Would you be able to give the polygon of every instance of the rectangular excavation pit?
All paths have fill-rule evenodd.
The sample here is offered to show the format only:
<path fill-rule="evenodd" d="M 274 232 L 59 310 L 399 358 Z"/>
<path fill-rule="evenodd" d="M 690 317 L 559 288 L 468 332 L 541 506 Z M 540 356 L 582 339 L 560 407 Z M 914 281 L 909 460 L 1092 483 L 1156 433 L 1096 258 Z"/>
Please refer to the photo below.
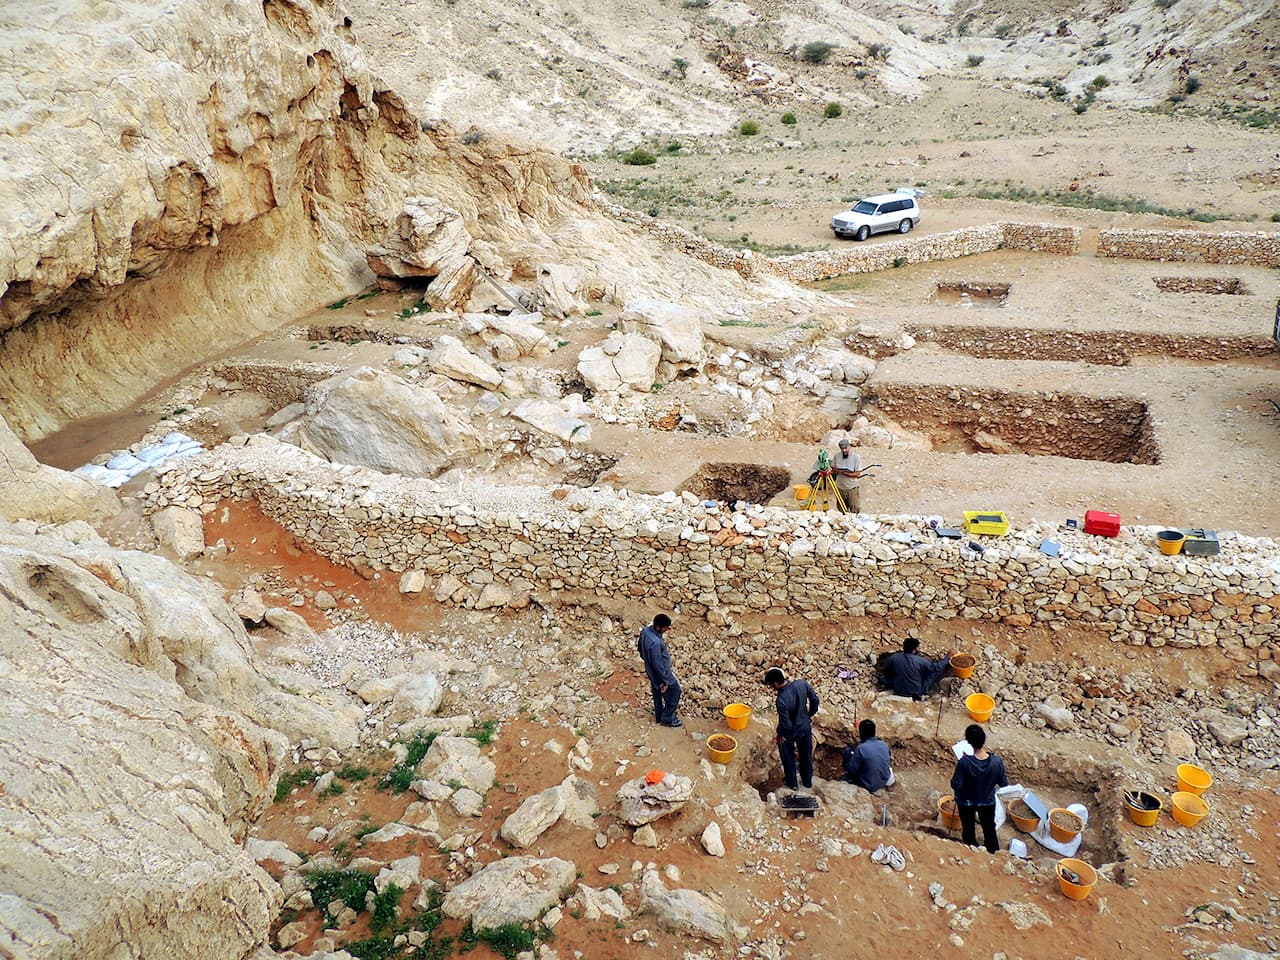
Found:
<path fill-rule="evenodd" d="M 740 500 L 752 503 L 766 503 L 789 486 L 791 475 L 786 468 L 765 466 L 755 463 L 706 463 L 682 483 L 680 488 L 704 500 L 715 500 L 728 503 Z"/>
<path fill-rule="evenodd" d="M 1007 283 L 974 281 L 945 281 L 937 284 L 931 299 L 936 303 L 967 308 L 981 307 L 992 308 L 1003 307 L 1008 298 L 1011 286 Z"/>
<path fill-rule="evenodd" d="M 1251 291 L 1239 277 L 1190 277 L 1164 276 L 1151 278 L 1161 292 L 1185 294 L 1204 293 L 1218 295 L 1251 295 Z"/>
<path fill-rule="evenodd" d="M 901 426 L 926 434 L 938 452 L 1017 454 L 1033 456 L 1055 456 L 1104 462 L 1152 465 L 1159 463 L 1159 450 L 1147 404 L 1132 397 L 1101 397 L 1059 392 L 1017 392 L 988 388 L 908 384 L 880 384 L 867 399 L 866 413 L 878 412 Z"/>
<path fill-rule="evenodd" d="M 309 326 L 306 330 L 306 340 L 317 342 L 335 341 L 352 344 L 363 341 L 389 345 L 412 345 L 431 350 L 434 342 L 428 338 L 409 334 L 402 330 L 388 329 L 379 327 L 348 324 L 335 324 L 322 326 Z"/>

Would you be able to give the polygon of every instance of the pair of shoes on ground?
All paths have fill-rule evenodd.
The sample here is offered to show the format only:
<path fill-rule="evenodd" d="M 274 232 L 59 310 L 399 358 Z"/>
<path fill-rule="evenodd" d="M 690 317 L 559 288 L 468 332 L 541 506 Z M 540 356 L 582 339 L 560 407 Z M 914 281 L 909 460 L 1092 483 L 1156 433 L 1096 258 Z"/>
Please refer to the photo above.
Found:
<path fill-rule="evenodd" d="M 895 846 L 880 844 L 871 855 L 872 862 L 889 866 L 895 871 L 899 872 L 905 869 L 905 857 Z"/>
<path fill-rule="evenodd" d="M 683 727 L 683 722 L 678 718 L 677 718 L 669 722 L 663 721 L 659 721 L 659 724 L 663 726 L 676 728 Z"/>

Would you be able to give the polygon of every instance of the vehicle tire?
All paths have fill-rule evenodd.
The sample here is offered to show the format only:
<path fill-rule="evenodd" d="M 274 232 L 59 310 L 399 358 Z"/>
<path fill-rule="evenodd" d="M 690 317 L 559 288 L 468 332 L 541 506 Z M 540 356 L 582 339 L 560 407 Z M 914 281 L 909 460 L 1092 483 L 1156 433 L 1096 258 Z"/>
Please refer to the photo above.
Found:
<path fill-rule="evenodd" d="M 854 239 L 858 241 L 864 241 L 869 237 L 870 233 L 869 227 L 864 225 L 858 229 L 854 235 Z"/>
<path fill-rule="evenodd" d="M 905 235 L 911 231 L 915 223 L 909 218 L 907 218 L 902 220 L 898 226 L 898 232 Z"/>

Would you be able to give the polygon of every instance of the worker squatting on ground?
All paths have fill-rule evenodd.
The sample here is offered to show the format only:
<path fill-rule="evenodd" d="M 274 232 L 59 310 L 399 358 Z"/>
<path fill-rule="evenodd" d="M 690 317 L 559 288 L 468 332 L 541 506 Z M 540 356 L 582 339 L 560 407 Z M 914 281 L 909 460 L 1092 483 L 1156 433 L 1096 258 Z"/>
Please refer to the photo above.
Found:
<path fill-rule="evenodd" d="M 859 724 L 859 744 L 855 747 L 846 747 L 843 753 L 843 763 L 846 779 L 873 794 L 886 787 L 894 785 L 895 779 L 891 764 L 891 754 L 888 745 L 876 735 L 876 725 L 873 720 L 863 719 Z"/>
<path fill-rule="evenodd" d="M 794 792 L 802 786 L 807 791 L 812 790 L 813 772 L 813 744 L 811 719 L 819 710 L 820 700 L 813 688 L 803 679 L 787 680 L 781 669 L 771 668 L 764 674 L 763 683 L 776 691 L 777 722 L 777 739 L 783 771 L 785 785 Z"/>
<path fill-rule="evenodd" d="M 651 625 L 642 630 L 639 637 L 638 646 L 651 687 L 654 704 L 655 720 L 661 725 L 671 727 L 681 727 L 684 723 L 675 715 L 681 698 L 681 687 L 672 669 L 670 653 L 664 637 L 670 630 L 672 621 L 668 615 L 658 614 Z"/>
<path fill-rule="evenodd" d="M 855 513 L 860 512 L 860 502 L 859 481 L 861 476 L 862 464 L 860 456 L 852 451 L 851 443 L 848 438 L 842 438 L 838 444 L 838 451 L 832 461 L 832 472 L 835 484 L 847 511 Z"/>
<path fill-rule="evenodd" d="M 1000 848 L 995 822 L 996 788 L 1009 785 L 1003 759 L 986 751 L 986 733 L 979 724 L 971 724 L 965 730 L 965 740 L 973 749 L 973 754 L 959 757 L 951 781 L 951 786 L 962 828 L 962 842 L 970 846 L 977 846 L 975 824 L 981 822 L 985 849 L 990 853 L 996 853 Z"/>
<path fill-rule="evenodd" d="M 945 672 L 955 651 L 949 649 L 947 657 L 931 660 L 917 653 L 919 641 L 913 637 L 903 641 L 902 651 L 889 657 L 885 662 L 884 668 L 885 676 L 895 694 L 919 701 L 932 689 Z"/>

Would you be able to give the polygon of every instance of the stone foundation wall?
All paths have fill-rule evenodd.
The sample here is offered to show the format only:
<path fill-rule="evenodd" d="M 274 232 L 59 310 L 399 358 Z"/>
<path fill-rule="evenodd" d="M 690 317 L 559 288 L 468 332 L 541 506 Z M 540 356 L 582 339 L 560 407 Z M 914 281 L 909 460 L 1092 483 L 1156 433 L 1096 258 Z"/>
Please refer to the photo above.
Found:
<path fill-rule="evenodd" d="M 256 501 L 264 513 L 322 555 L 338 563 L 377 570 L 425 569 L 437 599 L 483 608 L 526 604 L 529 600 L 606 603 L 632 597 L 721 623 L 726 615 L 744 611 L 803 617 L 885 615 L 1001 622 L 1022 626 L 1068 622 L 1098 626 L 1118 641 L 1153 646 L 1218 646 L 1236 660 L 1272 659 L 1280 610 L 1280 541 L 1227 534 L 1219 558 L 1164 557 L 1154 550 L 1154 528 L 1128 528 L 1115 540 L 1058 532 L 1050 524 L 1024 524 L 1002 539 L 984 539 L 985 553 L 976 557 L 959 541 L 939 540 L 915 517 L 853 517 L 758 507 L 747 513 L 690 503 L 676 495 L 640 496 L 623 491 L 447 485 L 330 464 L 264 435 L 239 446 L 228 444 L 197 457 L 168 464 L 143 493 L 150 510 L 176 504 L 209 512 L 225 499 Z M 1061 540 L 1064 556 L 1050 559 L 1036 549 L 1046 535 Z"/>
<path fill-rule="evenodd" d="M 1071 256 L 1079 252 L 1080 228 L 1040 224 L 1001 222 L 920 237 L 912 237 L 773 258 L 746 250 L 734 251 L 676 225 L 624 207 L 598 196 L 597 203 L 608 216 L 640 227 L 664 243 L 712 265 L 735 270 L 745 278 L 762 273 L 778 276 L 800 284 L 849 274 L 876 272 L 910 264 L 955 259 L 1000 249 L 1022 250 Z"/>
<path fill-rule="evenodd" d="M 1275 267 L 1280 266 L 1280 232 L 1231 232 L 1132 230 L 1113 229 L 1099 232 L 1098 255 L 1104 257 L 1159 261 L 1182 261 Z"/>

